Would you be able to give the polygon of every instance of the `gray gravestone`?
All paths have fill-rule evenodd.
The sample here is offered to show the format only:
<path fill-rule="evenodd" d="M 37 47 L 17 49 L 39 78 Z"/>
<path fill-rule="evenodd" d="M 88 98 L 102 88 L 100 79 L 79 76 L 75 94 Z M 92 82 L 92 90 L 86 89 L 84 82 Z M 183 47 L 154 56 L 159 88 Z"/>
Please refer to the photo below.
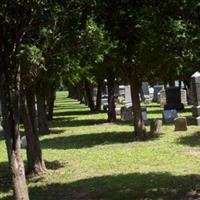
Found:
<path fill-rule="evenodd" d="M 198 72 L 196 72 L 196 73 L 192 75 L 191 80 L 192 78 L 192 85 L 193 101 L 193 120 L 195 125 L 200 125 L 200 73 Z"/>
<path fill-rule="evenodd" d="M 160 106 L 163 108 L 166 103 L 166 97 L 165 90 L 164 89 L 160 91 Z"/>
<path fill-rule="evenodd" d="M 162 121 L 158 119 L 153 119 L 152 121 L 151 119 L 150 129 L 150 133 L 153 134 L 157 134 L 161 133 Z"/>
<path fill-rule="evenodd" d="M 154 91 L 153 102 L 158 102 L 158 94 L 163 88 L 163 86 L 161 85 L 156 85 L 152 88 L 154 88 Z"/>
<path fill-rule="evenodd" d="M 148 111 L 144 110 L 142 112 L 142 117 L 145 124 L 149 124 L 149 121 L 147 117 L 147 112 Z"/>
<path fill-rule="evenodd" d="M 121 96 L 125 95 L 125 86 L 123 85 L 119 85 L 119 95 Z"/>
<path fill-rule="evenodd" d="M 142 82 L 142 91 L 144 96 L 147 95 L 151 94 L 149 92 L 149 86 L 148 82 Z"/>
<path fill-rule="evenodd" d="M 130 85 L 126 86 L 125 87 L 125 104 L 129 104 L 132 105 L 131 91 Z"/>
<path fill-rule="evenodd" d="M 133 118 L 132 107 L 128 107 L 128 109 L 125 105 L 124 107 L 121 107 L 121 119 L 124 121 L 131 121 Z"/>
<path fill-rule="evenodd" d="M 168 87 L 166 90 L 166 103 L 164 107 L 165 110 L 173 109 L 180 110 L 184 109 L 184 106 L 182 102 L 181 101 L 181 92 L 179 87 Z"/>
<path fill-rule="evenodd" d="M 166 123 L 172 123 L 173 122 L 176 117 L 177 119 L 177 111 L 174 109 L 170 109 L 172 110 L 164 110 L 163 113 L 163 122 Z"/>
<path fill-rule="evenodd" d="M 180 90 L 181 94 L 181 103 L 184 105 L 188 105 L 187 96 L 187 90 L 186 89 L 182 89 Z"/>
<path fill-rule="evenodd" d="M 187 131 L 187 122 L 185 117 L 179 117 L 175 119 L 174 122 L 175 127 L 175 131 Z"/>

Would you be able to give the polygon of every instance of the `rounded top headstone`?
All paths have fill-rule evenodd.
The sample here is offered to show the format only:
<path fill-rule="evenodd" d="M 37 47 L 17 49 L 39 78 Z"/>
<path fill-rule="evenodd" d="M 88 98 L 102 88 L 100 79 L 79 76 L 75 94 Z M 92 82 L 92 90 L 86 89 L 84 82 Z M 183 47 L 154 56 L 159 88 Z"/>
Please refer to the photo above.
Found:
<path fill-rule="evenodd" d="M 195 72 L 192 76 L 193 78 L 200 77 L 200 72 Z"/>

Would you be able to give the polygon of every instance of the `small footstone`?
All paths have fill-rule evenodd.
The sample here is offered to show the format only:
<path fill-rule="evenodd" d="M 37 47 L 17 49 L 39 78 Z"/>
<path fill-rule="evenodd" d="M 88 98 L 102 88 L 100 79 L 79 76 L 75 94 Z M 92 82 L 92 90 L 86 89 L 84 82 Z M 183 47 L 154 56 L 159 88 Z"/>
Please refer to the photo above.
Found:
<path fill-rule="evenodd" d="M 174 122 L 175 127 L 175 131 L 187 131 L 187 122 L 185 117 L 179 117 L 175 119 Z"/>
<path fill-rule="evenodd" d="M 159 134 L 161 132 L 162 122 L 162 121 L 157 119 L 153 119 L 151 122 L 150 129 L 151 134 Z"/>

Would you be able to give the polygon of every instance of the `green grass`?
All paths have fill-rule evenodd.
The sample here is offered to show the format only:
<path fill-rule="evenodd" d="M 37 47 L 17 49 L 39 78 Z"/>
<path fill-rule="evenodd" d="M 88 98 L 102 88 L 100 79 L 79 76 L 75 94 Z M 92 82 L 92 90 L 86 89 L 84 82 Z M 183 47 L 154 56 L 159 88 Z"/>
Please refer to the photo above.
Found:
<path fill-rule="evenodd" d="M 57 96 L 54 119 L 50 124 L 51 130 L 51 134 L 42 136 L 40 138 L 43 150 L 43 155 L 49 170 L 47 173 L 40 177 L 33 178 L 28 181 L 31 200 L 51 200 L 80 199 L 84 200 L 93 199 L 109 200 L 160 199 L 198 199 L 200 196 L 200 135 L 198 126 L 190 126 L 187 132 L 174 132 L 174 125 L 164 125 L 162 129 L 162 133 L 157 137 L 144 141 L 133 141 L 132 136 L 133 128 L 131 124 L 119 121 L 110 124 L 106 123 L 106 113 L 91 114 L 85 106 L 76 101 L 67 98 L 67 92 L 58 92 Z M 5 200 L 12 199 L 11 184 L 7 167 L 7 157 L 3 139 L 0 136 L 0 199 Z M 158 104 L 147 104 L 148 118 L 162 118 L 162 112 Z M 191 116 L 190 107 L 187 107 L 186 112 L 179 113 L 179 115 L 186 116 Z M 24 149 L 22 157 L 26 158 Z"/>

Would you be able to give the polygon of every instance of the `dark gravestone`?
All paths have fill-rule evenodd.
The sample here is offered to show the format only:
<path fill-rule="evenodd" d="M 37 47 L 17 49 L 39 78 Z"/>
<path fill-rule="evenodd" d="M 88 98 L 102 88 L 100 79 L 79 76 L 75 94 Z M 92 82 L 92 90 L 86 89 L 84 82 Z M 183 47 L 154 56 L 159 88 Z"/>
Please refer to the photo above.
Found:
<path fill-rule="evenodd" d="M 173 122 L 176 117 L 177 119 L 177 111 L 174 109 L 170 109 L 172 110 L 164 110 L 163 113 L 163 122 L 166 123 L 172 123 Z"/>
<path fill-rule="evenodd" d="M 197 73 L 193 74 L 191 80 L 192 78 L 192 86 L 193 102 L 193 116 L 194 124 L 196 125 L 200 125 L 200 74 L 199 72 L 195 72 Z"/>
<path fill-rule="evenodd" d="M 148 82 L 142 82 L 142 91 L 143 95 L 149 95 L 150 94 L 149 91 L 149 87 Z"/>
<path fill-rule="evenodd" d="M 164 107 L 165 110 L 174 109 L 179 110 L 183 110 L 184 108 L 184 106 L 182 102 L 181 101 L 181 92 L 179 87 L 170 87 L 166 89 L 166 105 Z"/>
<path fill-rule="evenodd" d="M 161 85 L 156 85 L 152 88 L 154 88 L 154 91 L 153 102 L 158 102 L 158 94 L 163 88 L 163 86 Z"/>

